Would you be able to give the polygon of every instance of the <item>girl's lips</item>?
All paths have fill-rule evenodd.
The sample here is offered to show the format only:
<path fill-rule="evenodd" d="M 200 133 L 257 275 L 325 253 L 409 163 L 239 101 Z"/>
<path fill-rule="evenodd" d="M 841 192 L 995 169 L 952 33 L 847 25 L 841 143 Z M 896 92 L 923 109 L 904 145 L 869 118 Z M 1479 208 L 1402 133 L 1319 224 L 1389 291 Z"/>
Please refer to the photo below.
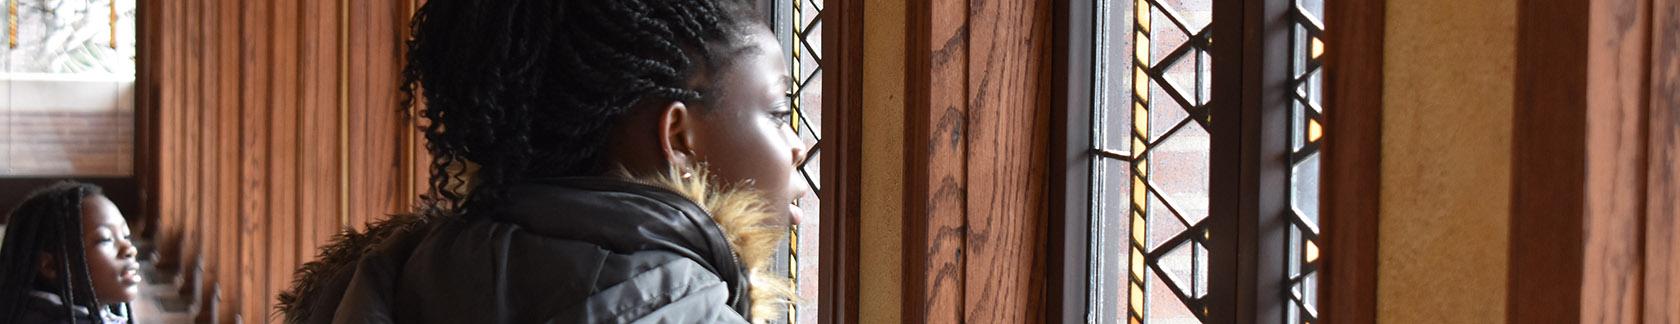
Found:
<path fill-rule="evenodd" d="M 143 282 L 143 278 L 139 275 L 137 267 L 128 267 L 121 273 L 120 278 L 123 283 L 129 285 L 136 285 Z"/>

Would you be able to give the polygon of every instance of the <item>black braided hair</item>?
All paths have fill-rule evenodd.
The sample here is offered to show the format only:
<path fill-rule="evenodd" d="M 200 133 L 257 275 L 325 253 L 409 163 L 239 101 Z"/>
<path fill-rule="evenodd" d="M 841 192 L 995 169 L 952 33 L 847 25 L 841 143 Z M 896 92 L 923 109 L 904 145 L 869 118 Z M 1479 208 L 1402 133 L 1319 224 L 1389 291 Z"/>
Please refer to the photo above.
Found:
<path fill-rule="evenodd" d="M 504 185 L 527 178 L 605 174 L 612 168 L 605 155 L 610 133 L 632 109 L 681 101 L 692 105 L 705 103 L 711 93 L 704 75 L 725 65 L 731 51 L 744 47 L 752 28 L 767 28 L 767 23 L 742 0 L 430 0 L 414 14 L 402 87 L 405 107 L 417 109 L 426 122 L 422 127 L 431 157 L 429 210 L 462 215 L 467 208 L 488 209 Z"/>
<path fill-rule="evenodd" d="M 82 203 L 85 198 L 102 195 L 102 189 L 95 185 L 68 181 L 64 181 L 34 191 L 10 213 L 3 245 L 0 249 L 0 318 L 7 322 L 14 322 L 24 313 L 30 291 L 39 290 L 58 294 L 63 302 L 66 317 L 76 323 L 73 306 L 83 306 L 89 310 L 87 320 L 98 323 L 100 306 L 88 267 L 83 240 Z M 55 282 L 46 282 L 40 279 L 37 266 L 37 258 L 40 253 L 51 253 L 56 256 L 54 265 L 59 276 Z"/>

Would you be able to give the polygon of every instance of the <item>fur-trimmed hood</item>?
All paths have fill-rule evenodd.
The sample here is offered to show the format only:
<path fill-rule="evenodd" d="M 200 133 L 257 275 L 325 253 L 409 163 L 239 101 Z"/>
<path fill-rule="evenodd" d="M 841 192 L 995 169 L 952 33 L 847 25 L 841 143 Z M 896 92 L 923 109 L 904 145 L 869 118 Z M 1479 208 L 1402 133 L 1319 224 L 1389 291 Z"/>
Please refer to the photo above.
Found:
<path fill-rule="evenodd" d="M 668 175 L 644 177 L 552 179 L 511 187 L 506 191 L 505 206 L 500 206 L 485 220 L 442 215 L 438 212 L 395 216 L 370 225 L 363 231 L 344 232 L 322 249 L 319 260 L 305 264 L 298 271 L 291 289 L 281 294 L 278 309 L 292 323 L 330 322 L 346 313 L 344 308 L 369 308 L 366 301 L 373 300 L 372 308 L 405 309 L 426 307 L 404 307 L 405 295 L 459 292 L 463 284 L 438 279 L 439 273 L 472 272 L 485 267 L 462 267 L 482 250 L 537 251 L 535 255 L 502 255 L 483 263 L 510 262 L 492 267 L 506 272 L 538 267 L 530 272 L 558 275 L 567 271 L 547 269 L 563 265 L 529 265 L 513 259 L 542 259 L 552 263 L 578 263 L 601 262 L 602 266 L 632 261 L 600 261 L 589 255 L 564 251 L 609 250 L 620 255 L 649 249 L 695 261 L 730 287 L 730 307 L 759 322 L 777 317 L 794 295 L 787 281 L 768 271 L 776 244 L 786 236 L 765 200 L 750 191 L 708 184 L 704 174 L 685 179 Z M 505 246 L 531 240 L 519 235 L 550 241 L 554 240 L 598 246 L 590 249 L 557 250 L 550 247 Z M 609 272 L 628 272 L 643 266 L 595 271 L 594 278 L 584 271 L 570 286 L 617 282 Z M 527 301 L 524 293 L 506 292 L 510 299 L 486 301 L 501 308 L 516 307 Z M 475 238 L 501 232 L 515 232 L 513 239 L 479 241 Z M 500 274 L 491 276 L 519 287 L 521 274 Z M 507 225 L 471 225 L 476 222 Z M 601 292 L 601 286 L 583 292 Z"/>

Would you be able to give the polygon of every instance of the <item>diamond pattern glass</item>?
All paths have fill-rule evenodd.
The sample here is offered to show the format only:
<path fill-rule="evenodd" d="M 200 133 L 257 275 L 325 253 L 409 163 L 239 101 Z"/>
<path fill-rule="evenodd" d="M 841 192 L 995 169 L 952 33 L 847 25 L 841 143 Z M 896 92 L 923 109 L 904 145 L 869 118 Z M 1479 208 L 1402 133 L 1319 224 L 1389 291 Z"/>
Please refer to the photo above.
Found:
<path fill-rule="evenodd" d="M 1093 151 L 1099 153 L 1093 167 L 1093 217 L 1091 266 L 1094 271 L 1090 320 L 1097 323 L 1205 323 L 1209 311 L 1206 304 L 1209 264 L 1207 221 L 1209 207 L 1211 59 L 1209 54 L 1212 13 L 1212 0 L 1109 0 L 1097 2 L 1095 53 L 1099 68 L 1093 107 Z"/>
<path fill-rule="evenodd" d="M 820 152 L 822 113 L 822 59 L 822 0 L 780 0 L 775 4 L 776 30 L 784 48 L 790 76 L 788 103 L 794 115 L 791 126 L 808 150 L 808 156 L 798 167 L 802 179 L 815 192 L 820 191 Z M 785 317 L 771 320 L 780 323 L 817 323 L 818 280 L 814 280 L 818 274 L 818 236 L 821 218 L 817 195 L 812 195 L 798 199 L 797 203 L 805 212 L 800 225 L 790 225 L 789 238 L 784 251 L 777 256 L 779 260 L 775 270 L 785 274 L 796 290 L 798 299 L 787 306 Z"/>
<path fill-rule="evenodd" d="M 1322 72 L 1322 58 L 1324 51 L 1322 15 L 1324 0 L 1292 0 L 1291 21 L 1291 72 L 1293 87 L 1291 106 L 1291 125 L 1290 182 L 1288 190 L 1291 206 L 1288 217 L 1289 237 L 1286 256 L 1288 296 L 1286 308 L 1287 323 L 1314 323 L 1318 321 L 1317 302 L 1317 270 L 1320 263 L 1318 196 L 1319 188 L 1319 148 L 1323 139 Z"/>

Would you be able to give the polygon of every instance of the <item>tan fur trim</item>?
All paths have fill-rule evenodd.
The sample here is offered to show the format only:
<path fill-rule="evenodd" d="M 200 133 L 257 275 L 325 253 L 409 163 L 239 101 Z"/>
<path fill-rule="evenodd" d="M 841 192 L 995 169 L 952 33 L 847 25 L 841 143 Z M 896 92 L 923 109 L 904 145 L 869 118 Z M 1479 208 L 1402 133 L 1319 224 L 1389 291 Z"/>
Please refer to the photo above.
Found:
<path fill-rule="evenodd" d="M 770 205 L 757 193 L 734 186 L 710 186 L 707 173 L 697 172 L 687 179 L 676 176 L 677 172 L 668 172 L 662 175 L 650 177 L 637 177 L 638 182 L 669 189 L 699 203 L 719 225 L 743 264 L 748 270 L 752 317 L 755 323 L 763 323 L 771 319 L 780 317 L 788 304 L 796 298 L 796 293 L 786 277 L 774 274 L 769 271 L 776 245 L 786 238 L 786 228 L 777 225 Z"/>

